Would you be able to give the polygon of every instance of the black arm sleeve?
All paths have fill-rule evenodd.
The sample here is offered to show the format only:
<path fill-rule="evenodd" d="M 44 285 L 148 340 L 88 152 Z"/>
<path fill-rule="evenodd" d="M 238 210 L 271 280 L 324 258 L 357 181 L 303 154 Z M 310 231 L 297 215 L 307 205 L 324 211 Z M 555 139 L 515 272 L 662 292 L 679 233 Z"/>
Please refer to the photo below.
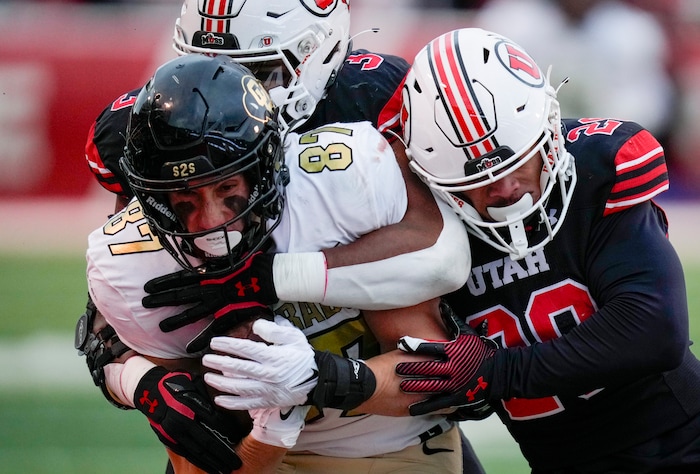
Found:
<path fill-rule="evenodd" d="M 602 387 L 614 385 L 649 374 L 673 369 L 679 365 L 689 344 L 688 313 L 684 278 L 681 263 L 666 235 L 666 222 L 662 211 L 651 202 L 646 202 L 601 219 L 593 228 L 589 240 L 585 266 L 588 287 L 598 306 L 598 311 L 562 337 L 530 346 L 499 350 L 496 359 L 492 393 L 499 398 L 522 397 L 533 398 L 559 394 L 577 395 Z"/>

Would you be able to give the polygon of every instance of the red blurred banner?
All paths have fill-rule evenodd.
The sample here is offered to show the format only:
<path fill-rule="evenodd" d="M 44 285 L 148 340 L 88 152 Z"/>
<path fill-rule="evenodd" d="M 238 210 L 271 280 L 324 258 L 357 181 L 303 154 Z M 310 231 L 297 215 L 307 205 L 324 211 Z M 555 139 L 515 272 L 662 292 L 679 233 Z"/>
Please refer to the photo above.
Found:
<path fill-rule="evenodd" d="M 179 12 L 180 4 L 143 8 L 123 5 L 105 8 L 82 5 L 59 5 L 11 2 L 0 7 L 0 29 L 3 38 L 0 42 L 0 169 L 0 198 L 17 197 L 81 197 L 94 182 L 84 159 L 84 147 L 89 127 L 101 110 L 121 94 L 142 84 L 168 51 L 173 23 Z"/>

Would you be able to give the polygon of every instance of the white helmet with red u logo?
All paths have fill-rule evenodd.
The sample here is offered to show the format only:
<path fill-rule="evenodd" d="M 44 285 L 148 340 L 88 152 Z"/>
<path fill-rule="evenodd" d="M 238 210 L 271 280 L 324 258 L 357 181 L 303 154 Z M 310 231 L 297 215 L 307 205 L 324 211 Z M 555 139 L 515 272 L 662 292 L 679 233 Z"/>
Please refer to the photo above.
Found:
<path fill-rule="evenodd" d="M 418 53 L 405 82 L 403 93 L 404 109 L 402 115 L 404 134 L 412 169 L 443 199 L 449 203 L 466 223 L 470 232 L 513 258 L 521 258 L 549 242 L 560 227 L 569 204 L 576 180 L 573 158 L 565 151 L 558 101 L 548 79 L 525 51 L 515 43 L 500 35 L 477 28 L 466 28 L 449 32 L 433 40 Z M 528 193 L 518 202 L 503 208 L 489 208 L 490 219 L 485 219 L 458 193 L 488 185 L 507 175 L 534 157 L 542 158 L 541 196 L 535 203 Z"/>
<path fill-rule="evenodd" d="M 224 54 L 247 66 L 266 87 L 279 110 L 283 129 L 293 129 L 303 123 L 313 112 L 317 104 L 323 97 L 327 88 L 335 79 L 346 57 L 350 44 L 350 23 L 349 0 L 185 0 L 180 17 L 176 22 L 173 41 L 175 50 L 180 54 L 193 53 Z"/>

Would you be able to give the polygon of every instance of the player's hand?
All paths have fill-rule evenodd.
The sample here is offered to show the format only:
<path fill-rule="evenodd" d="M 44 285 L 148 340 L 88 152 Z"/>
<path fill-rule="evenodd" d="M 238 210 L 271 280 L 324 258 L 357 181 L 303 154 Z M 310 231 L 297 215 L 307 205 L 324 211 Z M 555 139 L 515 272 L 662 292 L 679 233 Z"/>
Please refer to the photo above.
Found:
<path fill-rule="evenodd" d="M 214 337 L 225 335 L 231 332 L 249 325 L 254 321 L 260 318 L 270 320 L 274 318 L 272 310 L 266 306 L 257 305 L 247 308 L 233 309 L 214 318 L 213 321 L 187 344 L 186 349 L 189 353 L 196 353 L 208 348 L 210 340 Z"/>
<path fill-rule="evenodd" d="M 205 354 L 202 360 L 203 365 L 221 373 L 207 372 L 204 376 L 206 383 L 215 389 L 231 395 L 219 395 L 215 397 L 215 403 L 224 408 L 232 410 L 241 410 L 301 405 L 305 403 L 310 392 L 316 386 L 318 373 L 314 351 L 301 331 L 293 326 L 284 318 L 278 317 L 275 322 L 264 320 L 257 320 L 253 325 L 253 330 L 264 342 L 228 337 L 216 337 L 211 340 L 210 347 L 221 354 Z"/>
<path fill-rule="evenodd" d="M 161 331 L 169 332 L 180 328 L 209 316 L 219 318 L 237 310 L 271 305 L 278 301 L 273 281 L 272 270 L 273 255 L 258 252 L 249 257 L 242 267 L 231 273 L 213 272 L 198 273 L 185 270 L 152 279 L 145 284 L 144 289 L 149 294 L 143 298 L 142 303 L 145 308 L 153 308 L 165 306 L 177 306 L 188 304 L 195 304 L 181 313 L 163 320 L 160 324 Z"/>
<path fill-rule="evenodd" d="M 432 341 L 406 336 L 399 339 L 398 346 L 403 352 L 435 356 L 433 361 L 406 362 L 397 364 L 396 373 L 405 378 L 399 385 L 404 392 L 430 394 L 430 397 L 409 407 L 410 414 L 414 416 L 455 407 L 460 407 L 458 411 L 460 419 L 482 419 L 490 415 L 493 410 L 489 402 L 490 384 L 493 364 L 492 357 L 496 350 L 495 343 L 478 335 L 474 330 L 458 318 L 446 304 L 441 304 L 442 316 L 453 332 L 454 339 L 450 341 Z"/>
<path fill-rule="evenodd" d="M 232 447 L 250 432 L 251 425 L 242 423 L 237 424 L 229 417 L 218 416 L 213 405 L 210 401 L 205 385 L 200 378 L 185 372 L 171 372 L 161 367 L 155 367 L 146 373 L 138 383 L 134 398 L 135 407 L 146 415 L 154 432 L 165 446 L 207 472 L 228 474 L 232 471 L 241 467 L 241 461 Z"/>

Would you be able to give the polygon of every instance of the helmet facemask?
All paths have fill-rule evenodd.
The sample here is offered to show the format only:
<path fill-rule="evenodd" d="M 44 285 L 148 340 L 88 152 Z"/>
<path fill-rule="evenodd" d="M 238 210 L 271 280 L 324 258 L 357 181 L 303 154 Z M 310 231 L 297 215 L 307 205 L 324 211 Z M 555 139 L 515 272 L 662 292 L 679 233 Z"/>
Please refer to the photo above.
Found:
<path fill-rule="evenodd" d="M 346 0 L 327 1 L 320 7 L 317 2 L 302 0 L 277 0 L 262 2 L 231 2 L 225 13 L 210 11 L 214 3 L 206 0 L 186 0 L 175 26 L 173 46 L 178 54 L 198 53 L 227 55 L 250 68 L 267 88 L 280 111 L 279 123 L 283 131 L 296 129 L 312 115 L 318 103 L 324 96 L 327 88 L 334 80 L 344 61 L 350 46 L 349 31 L 349 8 Z M 273 78 L 270 71 L 275 71 Z"/>
<path fill-rule="evenodd" d="M 561 134 L 549 129 L 536 143 L 530 151 L 516 158 L 500 172 L 489 172 L 487 177 L 477 183 L 443 187 L 438 191 L 439 195 L 449 203 L 465 222 L 470 233 L 476 236 L 501 252 L 508 253 L 513 260 L 520 259 L 544 246 L 553 239 L 563 222 L 576 180 L 573 164 L 573 157 L 566 151 L 562 154 L 554 150 L 565 150 L 555 144 Z M 531 193 L 525 193 L 518 202 L 508 206 L 492 208 L 487 208 L 488 217 L 484 219 L 466 198 L 462 192 L 491 184 L 513 172 L 529 161 L 536 160 L 543 162 L 540 177 L 540 197 L 534 202 Z"/>
<path fill-rule="evenodd" d="M 284 200 L 276 174 L 269 169 L 269 163 L 280 162 L 281 146 L 269 137 L 259 143 L 256 148 L 227 166 L 185 179 L 151 180 L 136 178 L 125 158 L 123 166 L 152 229 L 159 238 L 160 242 L 178 261 L 184 268 L 193 269 L 206 262 L 209 267 L 233 269 L 238 266 L 246 255 L 262 249 L 270 234 L 277 224 L 276 218 L 279 214 Z M 250 192 L 248 199 L 236 206 L 235 216 L 213 228 L 190 233 L 173 206 L 173 195 L 207 186 L 214 186 L 237 175 L 241 175 L 248 185 Z M 164 168 L 186 168 L 195 162 L 197 168 L 202 168 L 205 163 L 215 161 L 203 154 L 198 154 L 187 159 L 163 163 Z M 229 230 L 238 222 L 243 222 L 243 232 Z M 204 142 L 217 141 L 220 147 L 223 143 L 215 137 L 205 137 Z"/>
<path fill-rule="evenodd" d="M 573 158 L 565 149 L 558 101 L 554 90 L 536 65 L 518 45 L 499 35 L 476 28 L 464 28 L 438 37 L 417 55 L 404 87 L 404 133 L 412 168 L 443 200 L 447 201 L 464 221 L 470 233 L 514 259 L 522 258 L 551 241 L 563 222 L 573 191 L 576 180 Z M 539 180 L 539 197 L 526 193 L 518 202 L 499 208 L 488 208 L 482 217 L 462 193 L 490 185 L 516 171 L 531 160 L 542 162 Z"/>
<path fill-rule="evenodd" d="M 261 84 L 243 67 L 222 56 L 217 58 L 191 55 L 170 62 L 160 68 L 138 97 L 130 118 L 125 154 L 120 163 L 150 225 L 162 246 L 168 250 L 184 268 L 195 269 L 204 262 L 217 269 L 233 269 L 240 265 L 246 255 L 264 248 L 277 222 L 284 205 L 284 188 L 287 176 L 283 160 L 283 151 L 271 101 Z M 212 228 L 195 232 L 188 230 L 173 206 L 175 194 L 217 185 L 238 175 L 246 182 L 249 195 L 236 201 L 234 217 Z M 230 230 L 237 224 L 244 229 L 240 232 Z M 178 80 L 172 81 L 169 76 L 176 76 Z"/>

